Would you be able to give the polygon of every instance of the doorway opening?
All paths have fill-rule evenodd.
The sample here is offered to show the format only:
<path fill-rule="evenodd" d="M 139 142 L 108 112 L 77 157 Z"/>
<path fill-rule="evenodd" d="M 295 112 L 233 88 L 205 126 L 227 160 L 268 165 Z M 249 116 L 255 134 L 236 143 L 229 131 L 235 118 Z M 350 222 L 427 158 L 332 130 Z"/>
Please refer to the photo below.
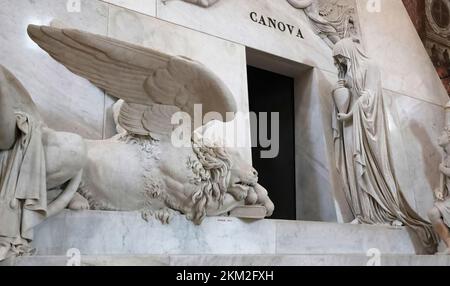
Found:
<path fill-rule="evenodd" d="M 249 101 L 250 111 L 256 113 L 259 119 L 257 122 L 251 122 L 252 133 L 257 134 L 265 133 L 272 144 L 277 140 L 278 144 L 278 154 L 273 158 L 264 158 L 262 151 L 269 149 L 262 146 L 260 141 L 256 142 L 252 142 L 252 151 L 253 165 L 259 173 L 259 182 L 269 191 L 269 195 L 276 207 L 272 217 L 274 219 L 296 220 L 295 158 L 294 97 L 294 79 L 286 76 L 250 66 L 247 66 Z M 279 121 L 274 122 L 279 131 L 278 134 L 272 134 L 272 121 Z M 260 113 L 267 113 L 267 121 L 261 119 Z M 279 134 L 278 139 L 273 137 Z M 274 114 L 278 114 L 278 118 Z"/>
<path fill-rule="evenodd" d="M 271 112 L 278 112 L 279 118 L 279 154 L 273 158 L 262 158 L 261 153 L 265 149 L 253 142 L 252 154 L 254 167 L 259 173 L 259 181 L 267 190 L 275 206 L 274 219 L 336 222 L 342 210 L 336 208 L 337 204 L 341 206 L 345 201 L 339 193 L 333 189 L 334 181 L 332 158 L 329 154 L 333 151 L 333 146 L 331 126 L 326 125 L 331 115 L 327 113 L 332 105 L 331 98 L 328 94 L 332 86 L 327 87 L 331 75 L 313 67 L 253 49 L 246 49 L 248 77 L 249 109 L 255 113 L 264 112 L 268 113 L 268 121 L 265 130 L 268 134 L 267 139 L 273 143 L 271 136 Z M 262 118 L 258 116 L 258 122 L 250 122 L 253 137 L 259 137 L 258 127 Z M 251 138 L 259 143 L 261 138 Z"/>

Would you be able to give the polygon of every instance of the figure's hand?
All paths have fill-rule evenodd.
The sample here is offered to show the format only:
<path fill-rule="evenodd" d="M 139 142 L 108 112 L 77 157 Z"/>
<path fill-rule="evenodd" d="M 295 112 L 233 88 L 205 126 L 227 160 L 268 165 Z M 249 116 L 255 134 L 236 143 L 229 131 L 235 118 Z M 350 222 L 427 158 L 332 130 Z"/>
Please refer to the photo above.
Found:
<path fill-rule="evenodd" d="M 358 100 L 364 105 L 369 105 L 370 103 L 370 93 L 368 91 L 364 90 L 360 92 L 362 93 L 361 94 Z"/>
<path fill-rule="evenodd" d="M 339 113 L 337 115 L 337 120 L 343 122 L 341 121 L 346 121 L 350 119 L 351 117 L 352 119 L 352 115 L 351 114 Z"/>
<path fill-rule="evenodd" d="M 333 94 L 336 90 L 346 87 L 346 80 L 342 79 L 341 79 L 337 81 L 333 88 Z"/>
<path fill-rule="evenodd" d="M 442 191 L 443 190 L 437 189 L 434 193 L 437 200 L 442 201 L 444 200 L 444 195 Z"/>

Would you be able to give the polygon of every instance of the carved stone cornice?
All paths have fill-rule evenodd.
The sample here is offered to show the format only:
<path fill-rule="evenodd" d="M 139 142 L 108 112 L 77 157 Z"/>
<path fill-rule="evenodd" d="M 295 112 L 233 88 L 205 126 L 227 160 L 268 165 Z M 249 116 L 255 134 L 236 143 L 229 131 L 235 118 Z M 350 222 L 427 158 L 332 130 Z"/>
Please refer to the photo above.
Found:
<path fill-rule="evenodd" d="M 432 7 L 434 2 L 436 1 L 440 1 L 441 0 L 426 0 L 425 11 L 427 19 L 427 21 L 430 26 L 435 33 L 442 36 L 450 36 L 450 20 L 449 23 L 446 27 L 442 27 L 438 25 L 433 17 L 432 12 Z M 448 1 L 441 1 L 442 5 L 443 3 L 447 8 L 449 14 L 450 16 L 450 2 Z"/>

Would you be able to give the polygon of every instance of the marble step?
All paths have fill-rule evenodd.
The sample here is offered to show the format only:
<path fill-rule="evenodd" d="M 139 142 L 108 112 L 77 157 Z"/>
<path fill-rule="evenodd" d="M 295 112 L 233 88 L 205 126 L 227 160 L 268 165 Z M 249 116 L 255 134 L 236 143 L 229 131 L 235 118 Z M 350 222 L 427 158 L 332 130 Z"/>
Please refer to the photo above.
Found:
<path fill-rule="evenodd" d="M 379 264 L 372 258 L 364 255 L 346 254 L 329 254 L 327 255 L 178 255 L 154 256 L 81 256 L 80 263 L 81 266 L 450 266 L 450 256 L 446 256 L 432 255 L 428 256 L 408 255 L 380 255 Z M 73 259 L 69 260 L 66 256 L 31 256 L 27 257 L 20 257 L 1 262 L 0 266 L 66 266 L 69 262 L 73 262 Z"/>
<path fill-rule="evenodd" d="M 199 227 L 195 225 L 182 216 L 175 216 L 169 225 L 163 225 L 157 220 L 144 221 L 139 212 L 66 211 L 46 221 L 36 229 L 33 247 L 37 249 L 37 255 L 46 256 L 65 256 L 68 249 L 75 248 L 79 249 L 80 253 L 92 256 L 124 255 L 128 256 L 141 255 L 289 255 L 306 254 L 310 255 L 335 254 L 359 254 L 364 256 L 371 249 L 375 249 L 384 255 L 406 255 L 425 254 L 412 232 L 402 227 L 378 226 L 296 221 L 268 220 L 247 220 L 230 217 L 207 217 Z"/>

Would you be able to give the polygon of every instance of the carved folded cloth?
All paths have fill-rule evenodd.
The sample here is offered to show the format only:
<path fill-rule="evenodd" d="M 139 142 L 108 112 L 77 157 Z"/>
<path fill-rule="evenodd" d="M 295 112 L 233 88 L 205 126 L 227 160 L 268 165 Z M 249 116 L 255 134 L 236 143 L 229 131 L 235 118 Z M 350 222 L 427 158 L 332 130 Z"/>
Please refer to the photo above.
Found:
<path fill-rule="evenodd" d="M 344 39 L 336 44 L 333 51 L 334 55 L 346 57 L 352 82 L 352 95 L 351 106 L 353 114 L 352 120 L 341 123 L 333 115 L 333 126 L 337 169 L 341 176 L 344 184 L 347 201 L 354 216 L 364 223 L 373 224 L 380 224 L 391 223 L 397 220 L 410 227 L 417 233 L 423 244 L 430 252 L 434 252 L 438 239 L 432 228 L 431 224 L 424 220 L 411 208 L 398 183 L 393 167 L 388 135 L 388 126 L 384 108 L 380 71 L 377 65 L 367 57 L 361 47 L 350 39 Z"/>
<path fill-rule="evenodd" d="M 450 197 L 447 197 L 447 199 L 443 201 L 438 201 L 435 203 L 435 207 L 439 210 L 442 216 L 445 223 L 449 228 L 450 226 Z"/>
<path fill-rule="evenodd" d="M 20 247 L 33 238 L 33 228 L 46 217 L 47 209 L 46 174 L 44 149 L 42 141 L 41 129 L 38 122 L 25 113 L 17 112 L 16 117 L 17 127 L 19 132 L 15 144 L 11 150 L 0 151 L 0 243 L 3 248 L 8 247 L 11 249 L 26 249 L 26 247 Z M 4 250 L 0 252 L 0 261 L 4 259 L 6 254 Z"/>
<path fill-rule="evenodd" d="M 338 36 L 338 33 L 336 29 L 332 24 L 317 13 L 313 12 L 306 8 L 305 13 L 308 17 L 313 30 L 315 34 L 319 35 L 322 38 L 333 35 Z"/>

